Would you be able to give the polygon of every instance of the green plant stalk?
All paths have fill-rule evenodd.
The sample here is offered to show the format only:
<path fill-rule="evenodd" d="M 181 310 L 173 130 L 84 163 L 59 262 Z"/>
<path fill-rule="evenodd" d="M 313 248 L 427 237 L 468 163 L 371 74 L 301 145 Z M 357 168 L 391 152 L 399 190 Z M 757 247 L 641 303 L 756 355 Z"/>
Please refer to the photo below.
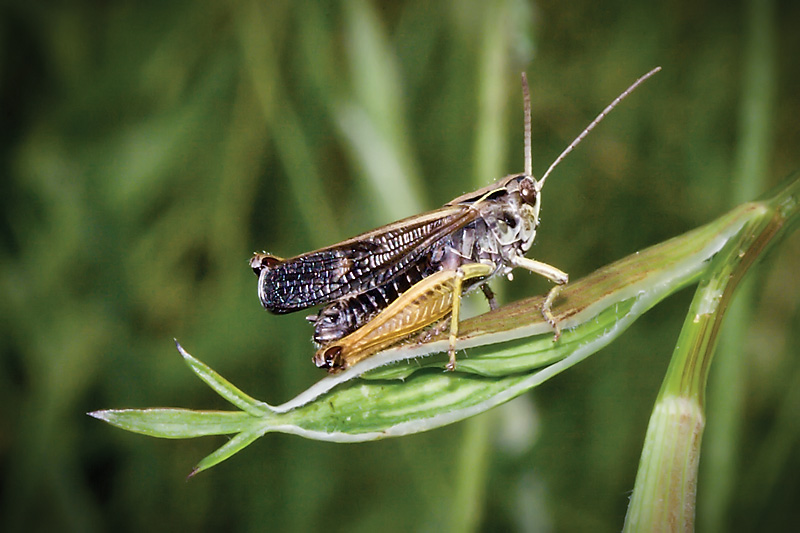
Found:
<path fill-rule="evenodd" d="M 243 409 L 241 414 L 202 412 L 199 418 L 185 410 L 185 423 L 181 429 L 180 412 L 173 410 L 145 409 L 96 411 L 91 415 L 129 431 L 173 438 L 235 433 L 242 434 L 199 463 L 194 472 L 202 471 L 229 457 L 261 435 L 275 431 L 335 442 L 357 442 L 416 433 L 463 420 L 510 400 L 595 353 L 622 333 L 633 321 L 668 295 L 717 271 L 718 265 L 732 263 L 749 265 L 760 253 L 759 244 L 767 245 L 779 234 L 785 234 L 786 222 L 796 220 L 800 180 L 796 180 L 770 199 L 741 205 L 707 225 L 623 259 L 567 286 L 554 310 L 563 332 L 560 342 L 554 343 L 551 329 L 541 318 L 542 296 L 523 300 L 464 322 L 458 344 L 460 351 L 457 372 L 443 372 L 448 340 L 439 337 L 426 344 L 409 343 L 380 353 L 338 375 L 326 377 L 283 405 L 273 406 L 250 398 L 179 347 L 189 367 L 213 389 Z M 706 381 L 682 382 L 685 390 L 701 389 Z M 710 320 L 724 309 L 725 304 L 700 315 Z M 730 253 L 742 243 L 747 243 L 743 257 Z M 674 396 L 685 392 L 684 388 L 674 392 L 671 385 L 664 390 Z M 165 413 L 170 424 L 164 425 Z M 202 428 L 193 427 L 201 420 Z M 702 403 L 702 396 L 693 401 Z"/>
<path fill-rule="evenodd" d="M 711 473 L 700 487 L 700 499 L 703 503 L 699 529 L 706 531 L 726 531 L 732 526 L 727 520 L 735 489 L 741 451 L 742 429 L 746 401 L 744 393 L 749 358 L 737 356 L 736 352 L 745 340 L 751 320 L 755 294 L 754 279 L 750 280 L 737 288 L 738 297 L 727 312 L 726 326 L 721 335 L 718 348 L 719 354 L 714 373 L 710 377 L 710 405 L 725 405 L 726 409 L 718 413 L 709 421 L 705 449 L 714 451 L 705 454 L 703 472 Z M 744 44 L 738 124 L 739 129 L 735 161 L 730 184 L 731 197 L 729 205 L 736 205 L 753 197 L 765 188 L 774 142 L 776 92 L 778 87 L 776 43 L 778 21 L 774 0 L 749 0 L 740 5 L 744 15 Z"/>
<path fill-rule="evenodd" d="M 705 411 L 705 391 L 713 355 L 718 341 L 721 324 L 736 289 L 750 268 L 784 232 L 788 222 L 796 219 L 800 189 L 795 181 L 786 196 L 780 195 L 773 200 L 772 207 L 759 217 L 754 217 L 735 238 L 731 239 L 713 260 L 710 267 L 701 279 L 683 326 L 649 423 L 633 493 L 625 524 L 625 531 L 684 531 L 694 529 L 697 477 L 702 437 L 706 422 Z"/>

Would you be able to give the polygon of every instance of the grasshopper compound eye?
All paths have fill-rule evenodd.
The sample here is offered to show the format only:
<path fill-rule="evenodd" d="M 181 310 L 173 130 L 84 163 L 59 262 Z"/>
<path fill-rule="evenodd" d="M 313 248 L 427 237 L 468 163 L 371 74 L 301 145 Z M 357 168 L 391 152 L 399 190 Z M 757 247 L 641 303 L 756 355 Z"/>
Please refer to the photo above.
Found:
<path fill-rule="evenodd" d="M 535 205 L 538 201 L 538 190 L 535 182 L 532 178 L 526 177 L 520 184 L 520 188 L 519 192 L 521 197 L 524 202 L 530 205 Z"/>

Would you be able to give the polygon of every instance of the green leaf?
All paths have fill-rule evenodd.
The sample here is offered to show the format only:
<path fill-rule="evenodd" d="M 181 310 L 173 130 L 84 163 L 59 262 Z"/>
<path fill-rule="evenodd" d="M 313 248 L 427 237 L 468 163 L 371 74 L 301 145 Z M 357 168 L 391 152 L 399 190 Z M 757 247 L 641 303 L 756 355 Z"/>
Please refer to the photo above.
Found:
<path fill-rule="evenodd" d="M 557 343 L 540 313 L 543 297 L 529 298 L 463 322 L 458 343 L 459 357 L 456 372 L 445 372 L 447 341 L 444 334 L 425 344 L 407 343 L 369 358 L 338 375 L 327 376 L 285 404 L 274 407 L 250 398 L 179 347 L 180 352 L 194 372 L 244 413 L 216 413 L 166 409 L 96 412 L 91 415 L 130 431 L 171 438 L 237 432 L 238 436 L 198 465 L 196 472 L 214 465 L 237 452 L 264 433 L 278 431 L 326 441 L 355 442 L 418 433 L 468 418 L 515 398 L 601 349 L 624 331 L 636 319 L 668 295 L 701 279 L 729 279 L 740 265 L 749 265 L 797 219 L 800 180 L 796 180 L 769 200 L 745 204 L 702 227 L 625 258 L 565 287 L 553 311 L 564 332 Z M 717 319 L 726 307 L 712 298 L 720 296 L 720 288 L 707 289 L 711 293 L 692 308 L 686 322 L 693 328 L 694 316 Z M 706 379 L 693 376 L 693 381 L 669 392 L 670 397 L 692 390 L 690 398 L 698 399 Z M 687 345 L 682 339 L 677 349 L 685 350 Z M 703 344 L 709 352 L 714 343 Z"/>
<path fill-rule="evenodd" d="M 253 425 L 255 418 L 243 412 L 201 411 L 171 408 L 102 410 L 88 413 L 92 417 L 102 420 L 122 429 L 155 437 L 176 439 L 181 438 L 190 438 L 209 435 L 218 435 L 236 433 Z"/>
<path fill-rule="evenodd" d="M 241 450 L 246 447 L 262 435 L 259 431 L 251 431 L 253 430 L 240 433 L 214 452 L 203 459 L 198 464 L 187 477 L 191 477 L 231 457 Z"/>
<path fill-rule="evenodd" d="M 267 405 L 252 398 L 234 386 L 209 367 L 186 352 L 180 344 L 175 340 L 176 346 L 178 350 L 191 370 L 222 397 L 237 407 L 253 416 L 260 416 L 264 415 L 268 412 Z"/>

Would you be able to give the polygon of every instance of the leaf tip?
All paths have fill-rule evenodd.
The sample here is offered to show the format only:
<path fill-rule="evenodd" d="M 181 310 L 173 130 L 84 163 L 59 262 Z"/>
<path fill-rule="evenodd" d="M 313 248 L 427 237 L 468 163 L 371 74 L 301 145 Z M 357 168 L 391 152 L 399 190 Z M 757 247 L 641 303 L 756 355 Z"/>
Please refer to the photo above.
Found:
<path fill-rule="evenodd" d="M 99 410 L 97 411 L 87 412 L 86 414 L 91 417 L 96 418 L 96 419 L 108 422 L 108 411 L 106 410 Z"/>
<path fill-rule="evenodd" d="M 186 362 L 192 361 L 195 359 L 192 355 L 187 352 L 177 340 L 178 339 L 174 339 L 174 340 L 176 347 L 180 354 L 184 359 Z"/>

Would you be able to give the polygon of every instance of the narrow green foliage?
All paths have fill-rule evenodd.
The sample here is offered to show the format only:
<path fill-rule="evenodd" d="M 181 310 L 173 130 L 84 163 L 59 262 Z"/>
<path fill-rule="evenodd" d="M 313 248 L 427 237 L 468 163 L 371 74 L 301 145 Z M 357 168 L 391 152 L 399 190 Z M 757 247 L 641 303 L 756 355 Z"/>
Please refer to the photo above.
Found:
<path fill-rule="evenodd" d="M 669 378 L 661 392 L 666 404 L 657 408 L 655 421 L 665 414 L 667 424 L 684 424 L 682 432 L 651 429 L 651 439 L 670 437 L 672 447 L 656 446 L 660 450 L 666 450 L 686 476 L 668 486 L 671 491 L 677 485 L 684 507 L 693 508 L 697 458 L 674 451 L 683 447 L 696 455 L 702 428 L 703 391 L 720 321 L 739 278 L 797 216 L 800 179 L 769 200 L 742 205 L 712 223 L 621 260 L 567 286 L 554 311 L 564 331 L 560 342 L 552 342 L 552 333 L 540 317 L 541 297 L 524 300 L 464 322 L 461 332 L 458 371 L 444 372 L 446 340 L 440 338 L 423 345 L 411 343 L 383 352 L 338 375 L 326 377 L 292 400 L 276 408 L 252 399 L 179 347 L 189 367 L 219 394 L 243 411 L 226 413 L 162 410 L 99 411 L 91 415 L 127 430 L 168 438 L 237 432 L 238 436 L 200 463 L 193 473 L 211 467 L 237 452 L 266 432 L 279 431 L 327 441 L 357 442 L 416 433 L 449 424 L 483 412 L 520 395 L 601 349 L 624 331 L 637 318 L 667 296 L 695 281 L 702 280 L 698 296 L 690 308 Z M 659 464 L 653 470 L 661 477 L 665 469 Z M 681 406 L 698 416 L 687 417 Z"/>
<path fill-rule="evenodd" d="M 700 445 L 705 424 L 705 397 L 706 385 L 723 318 L 737 287 L 751 267 L 789 226 L 796 223 L 800 185 L 799 179 L 765 205 L 763 213 L 748 220 L 742 230 L 729 240 L 715 257 L 702 277 L 686 318 L 648 428 L 634 492 L 626 521 L 626 531 L 693 530 Z"/>
<path fill-rule="evenodd" d="M 253 416 L 260 416 L 265 415 L 268 411 L 268 406 L 262 402 L 257 401 L 244 393 L 223 378 L 209 367 L 186 352 L 180 344 L 176 340 L 176 347 L 192 371 L 221 396 L 235 406 Z"/>
<path fill-rule="evenodd" d="M 218 435 L 234 433 L 241 430 L 247 423 L 250 415 L 244 412 L 226 412 L 204 411 L 170 408 L 155 408 L 151 409 L 106 410 L 87 413 L 91 416 L 125 430 L 150 436 L 162 438 L 190 438 L 209 435 Z"/>

